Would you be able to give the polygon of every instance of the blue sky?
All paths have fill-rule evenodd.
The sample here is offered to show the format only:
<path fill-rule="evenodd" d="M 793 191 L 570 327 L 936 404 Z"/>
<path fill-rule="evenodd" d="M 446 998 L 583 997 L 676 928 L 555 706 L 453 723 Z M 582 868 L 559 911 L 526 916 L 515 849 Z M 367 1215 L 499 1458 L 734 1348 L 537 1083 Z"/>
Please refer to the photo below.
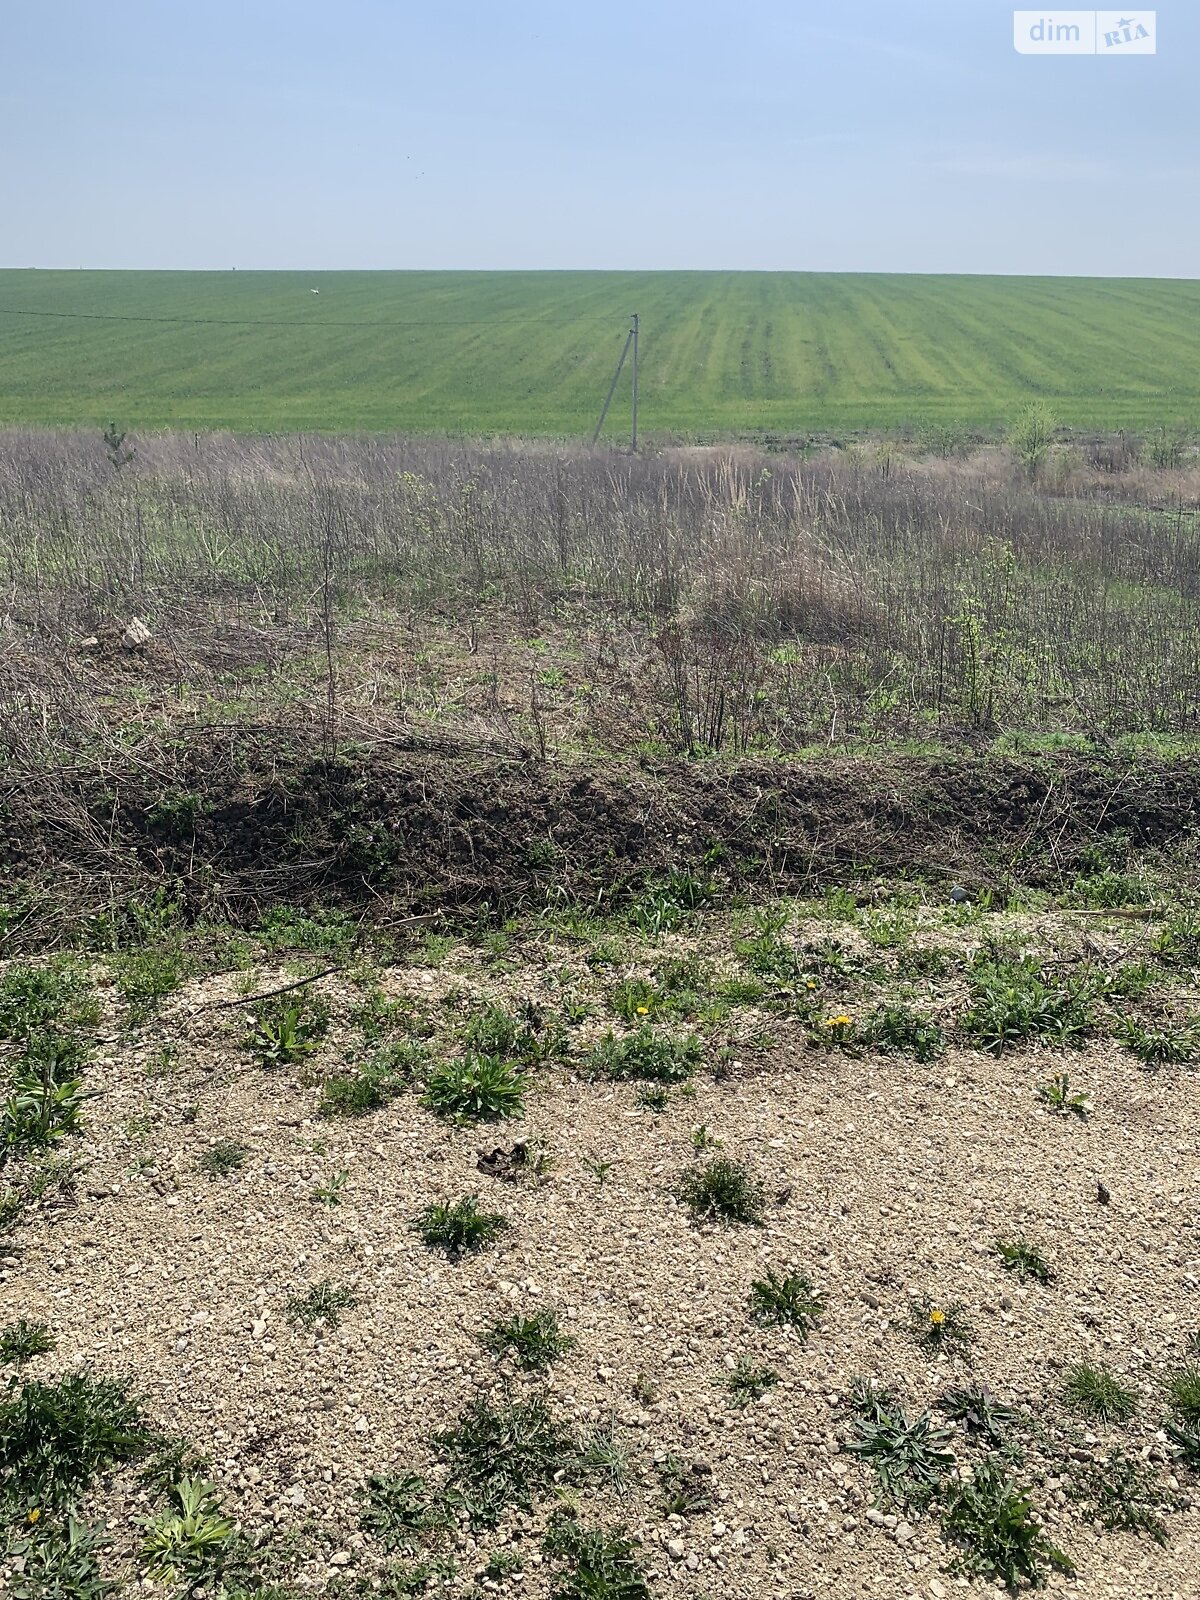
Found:
<path fill-rule="evenodd" d="M 4 9 L 0 187 L 3 266 L 175 267 L 744 268 L 1197 276 L 1200 9 L 1192 0 L 1158 8 L 1159 54 L 1135 59 L 1021 57 L 1012 48 L 1012 10 L 986 0 L 694 3 L 558 0 L 429 0 L 420 6 L 383 0 L 121 0 L 10 0 Z"/>

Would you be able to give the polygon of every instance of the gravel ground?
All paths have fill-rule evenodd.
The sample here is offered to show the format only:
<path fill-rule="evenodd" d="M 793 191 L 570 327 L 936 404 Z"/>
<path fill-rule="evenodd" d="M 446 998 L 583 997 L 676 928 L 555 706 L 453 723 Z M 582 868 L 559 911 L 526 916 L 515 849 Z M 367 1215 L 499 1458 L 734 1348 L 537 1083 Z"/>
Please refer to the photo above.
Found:
<path fill-rule="evenodd" d="M 862 1376 L 896 1387 L 915 1408 L 973 1377 L 1046 1424 L 1020 1474 L 1079 1575 L 1050 1581 L 1083 1597 L 1195 1600 L 1200 1593 L 1200 1483 L 1172 1466 L 1161 1433 L 1163 1379 L 1200 1325 L 1200 1176 L 1196 1072 L 1171 1067 L 1152 1074 L 1107 1040 L 1078 1051 L 948 1052 L 926 1067 L 902 1057 L 812 1050 L 798 1026 L 771 1019 L 772 1045 L 719 1082 L 704 1072 L 659 1115 L 637 1105 L 636 1085 L 590 1081 L 559 1065 L 538 1071 L 523 1122 L 458 1128 L 438 1120 L 412 1093 L 353 1121 L 318 1119 L 316 1076 L 345 1058 L 351 988 L 336 976 L 320 984 L 337 1020 L 312 1069 L 264 1071 L 239 1048 L 245 1012 L 195 1009 L 237 991 L 228 976 L 189 985 L 150 1027 L 98 1052 L 78 1205 L 34 1215 L 0 1270 L 0 1321 L 31 1315 L 50 1322 L 59 1347 L 29 1370 L 40 1376 L 82 1363 L 132 1376 L 154 1422 L 196 1442 L 244 1529 L 289 1534 L 304 1585 L 375 1571 L 379 1557 L 357 1529 L 356 1497 L 368 1472 L 430 1469 L 429 1435 L 507 1376 L 477 1337 L 499 1310 L 554 1306 L 578 1343 L 553 1367 L 548 1386 L 556 1407 L 583 1426 L 615 1421 L 639 1476 L 627 1491 L 582 1491 L 588 1520 L 623 1522 L 640 1537 L 653 1590 L 701 1597 L 942 1596 L 990 1586 L 954 1576 L 935 1520 L 876 1509 L 871 1472 L 841 1448 L 849 1384 Z M 1047 1437 L 1082 1457 L 1117 1443 L 1155 1463 L 1179 1497 L 1167 1546 L 1081 1521 Z M 763 1228 L 697 1226 L 670 1186 L 695 1158 L 690 1135 L 701 1123 L 762 1180 L 769 1200 Z M 409 1223 L 430 1199 L 471 1194 L 512 1221 L 496 1245 L 457 1264 L 427 1249 Z M 1086 1357 L 1108 1363 L 1144 1397 L 1133 1423 L 1092 1433 L 1057 1400 L 1063 1366 Z M 461 946 L 447 968 L 391 967 L 385 989 L 435 1002 L 450 989 L 542 993 L 550 958 L 501 977 Z M 810 1340 L 747 1319 L 748 1286 L 768 1268 L 807 1272 L 826 1295 L 827 1312 Z M 537 1548 L 549 1505 L 477 1539 L 458 1535 L 456 1593 L 467 1591 L 490 1551 L 509 1540 L 527 1552 L 525 1569 L 500 1590 L 543 1597 L 551 1585 Z M 977 1337 L 970 1364 L 927 1357 L 910 1332 L 913 1301 L 962 1302 Z M 711 1467 L 712 1506 L 688 1519 L 663 1517 L 654 1463 L 668 1452 Z M 359 1300 L 338 1327 L 307 1333 L 287 1322 L 286 1300 L 324 1278 L 353 1288 Z M 543 1140 L 552 1163 L 542 1182 L 507 1183 L 477 1170 L 478 1153 L 518 1137 Z M 1058 1269 L 1054 1286 L 1019 1285 L 991 1252 L 996 1236 L 1032 1238 Z M 777 1370 L 782 1381 L 746 1410 L 733 1409 L 717 1380 L 742 1353 Z M 1092 1091 L 1091 1121 L 1050 1116 L 1033 1090 L 1058 1069 Z M 101 1496 L 112 1526 L 131 1546 L 146 1495 L 121 1476 Z M 211 1179 L 197 1165 L 205 1147 L 226 1138 L 250 1150 L 237 1172 Z M 314 1203 L 312 1190 L 344 1173 L 338 1205 Z M 653 1402 L 634 1395 L 640 1375 L 658 1392 Z M 288 976 L 259 969 L 260 988 Z M 601 1184 L 589 1161 L 612 1163 Z"/>

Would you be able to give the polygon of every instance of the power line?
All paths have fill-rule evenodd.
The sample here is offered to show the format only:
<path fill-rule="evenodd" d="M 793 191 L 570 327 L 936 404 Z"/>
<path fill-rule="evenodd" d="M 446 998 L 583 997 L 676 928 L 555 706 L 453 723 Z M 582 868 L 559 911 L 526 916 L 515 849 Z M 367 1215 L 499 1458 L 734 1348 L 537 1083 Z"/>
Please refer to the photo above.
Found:
<path fill-rule="evenodd" d="M 1 316 L 37 317 L 61 320 L 79 320 L 191 326 L 273 327 L 404 328 L 475 326 L 487 327 L 506 326 L 568 326 L 580 322 L 610 322 L 613 318 L 597 314 L 583 314 L 558 323 L 544 317 L 471 318 L 409 320 L 281 319 L 238 319 L 207 317 L 157 316 L 111 313 L 85 313 L 0 307 Z"/>

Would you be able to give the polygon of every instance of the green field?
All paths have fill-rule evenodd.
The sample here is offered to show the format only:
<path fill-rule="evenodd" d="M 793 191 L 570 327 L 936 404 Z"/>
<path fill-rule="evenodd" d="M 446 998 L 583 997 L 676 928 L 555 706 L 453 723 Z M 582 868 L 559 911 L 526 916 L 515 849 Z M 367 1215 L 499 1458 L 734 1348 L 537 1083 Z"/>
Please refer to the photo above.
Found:
<path fill-rule="evenodd" d="M 594 425 L 633 310 L 641 315 L 641 424 L 650 435 L 761 437 L 949 422 L 995 428 L 1032 396 L 1046 397 L 1064 424 L 1109 429 L 1200 420 L 1200 281 L 781 273 L 121 272 L 0 270 L 0 422 L 159 427 L 587 435 Z M 615 438 L 627 422 L 627 400 L 615 402 L 609 430 Z"/>

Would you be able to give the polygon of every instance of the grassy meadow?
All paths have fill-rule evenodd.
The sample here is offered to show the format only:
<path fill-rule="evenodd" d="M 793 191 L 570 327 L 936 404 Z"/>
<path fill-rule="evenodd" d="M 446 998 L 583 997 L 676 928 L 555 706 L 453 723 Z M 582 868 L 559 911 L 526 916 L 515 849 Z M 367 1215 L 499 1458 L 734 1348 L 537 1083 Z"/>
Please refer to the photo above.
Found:
<path fill-rule="evenodd" d="M 113 418 L 127 427 L 281 431 L 393 431 L 579 436 L 591 433 L 634 310 L 642 317 L 641 421 L 649 435 L 758 438 L 955 424 L 986 430 L 999 428 L 1030 398 L 1045 397 L 1062 423 L 1079 428 L 1138 428 L 1200 420 L 1200 285 L 1192 281 L 738 272 L 124 272 L 0 270 L 0 422 L 91 426 Z M 618 400 L 608 426 L 614 439 L 628 426 L 628 403 Z"/>

